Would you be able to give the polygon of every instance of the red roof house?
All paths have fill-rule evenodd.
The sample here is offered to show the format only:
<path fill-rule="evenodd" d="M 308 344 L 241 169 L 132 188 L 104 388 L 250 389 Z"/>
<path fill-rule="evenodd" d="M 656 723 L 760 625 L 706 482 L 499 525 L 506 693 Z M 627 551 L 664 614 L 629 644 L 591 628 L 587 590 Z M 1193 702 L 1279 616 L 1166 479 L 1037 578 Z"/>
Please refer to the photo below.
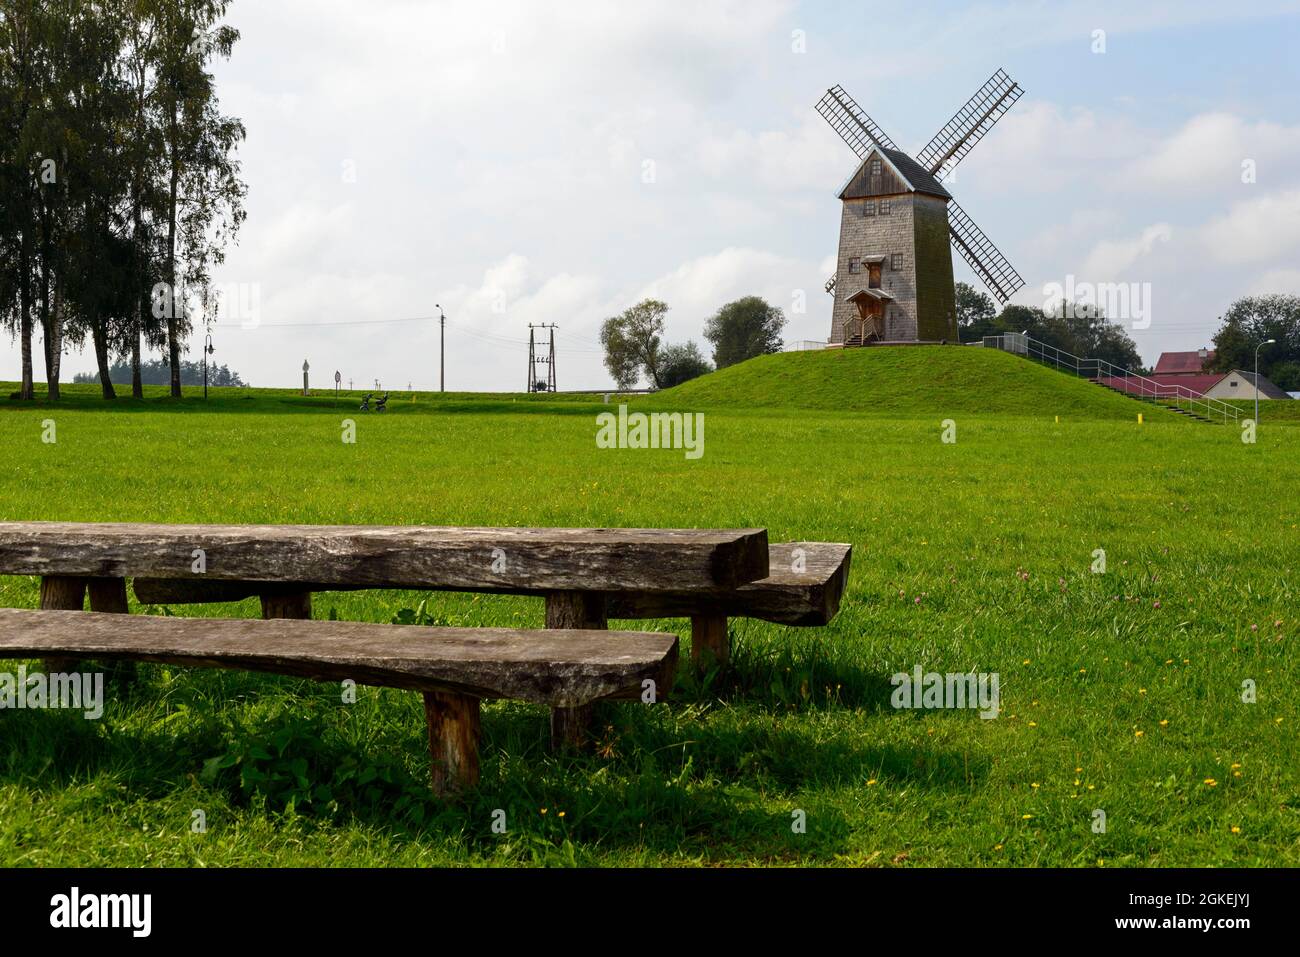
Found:
<path fill-rule="evenodd" d="M 1154 376 L 1200 376 L 1215 359 L 1215 351 L 1203 348 L 1199 350 L 1182 352 L 1165 352 L 1161 354 L 1154 370 Z"/>

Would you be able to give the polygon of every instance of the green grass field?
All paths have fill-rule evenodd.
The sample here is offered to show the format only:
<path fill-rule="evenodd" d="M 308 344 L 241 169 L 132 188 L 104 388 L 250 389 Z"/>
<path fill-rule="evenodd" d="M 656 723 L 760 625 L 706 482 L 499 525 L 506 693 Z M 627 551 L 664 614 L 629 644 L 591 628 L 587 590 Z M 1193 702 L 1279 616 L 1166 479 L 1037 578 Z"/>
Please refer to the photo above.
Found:
<path fill-rule="evenodd" d="M 615 526 L 767 527 L 772 538 L 853 542 L 851 578 L 840 615 L 828 628 L 802 629 L 734 620 L 732 667 L 699 681 L 683 673 L 667 707 L 605 706 L 595 755 L 553 759 L 545 749 L 545 709 L 507 702 L 484 705 L 483 784 L 464 804 L 442 808 L 428 797 L 423 716 L 418 694 L 362 688 L 357 704 L 341 704 L 338 686 L 240 673 L 141 665 L 137 682 L 113 681 L 103 721 L 61 711 L 0 712 L 0 863 L 8 865 L 964 865 L 1166 866 L 1300 865 L 1299 667 L 1294 651 L 1300 614 L 1300 418 L 1267 407 L 1254 446 L 1233 427 L 1196 424 L 1002 353 L 934 348 L 807 353 L 758 359 L 632 405 L 706 412 L 705 455 L 689 462 L 680 450 L 597 450 L 594 441 L 600 398 L 395 394 L 388 415 L 359 415 L 352 399 L 268 391 L 214 392 L 212 399 L 102 402 L 92 387 L 74 387 L 57 407 L 0 400 L 0 519 Z M 1003 712 L 993 721 L 969 711 L 897 711 L 890 706 L 890 674 L 924 670 L 998 672 Z M 541 626 L 540 600 L 432 594 L 421 619 L 447 624 Z M 383 622 L 426 601 L 419 593 L 318 594 L 316 615 Z M 35 607 L 37 580 L 0 577 L 0 607 Z M 150 613 L 256 615 L 248 603 L 149 609 Z M 357 444 L 341 443 L 342 418 L 357 420 Z M 957 443 L 942 444 L 940 421 L 955 420 Z M 1107 551 L 1107 573 L 1090 572 L 1096 548 Z M 507 833 L 492 833 L 494 810 L 507 811 Z M 687 634 L 685 621 L 637 624 Z M 807 833 L 791 832 L 793 811 L 806 811 Z M 207 833 L 191 833 L 193 811 L 205 812 Z M 45 419 L 55 420 L 57 443 L 41 442 Z M 1256 682 L 1257 703 L 1240 700 L 1245 680 Z M 1106 812 L 1106 833 L 1092 831 L 1096 809 Z"/>

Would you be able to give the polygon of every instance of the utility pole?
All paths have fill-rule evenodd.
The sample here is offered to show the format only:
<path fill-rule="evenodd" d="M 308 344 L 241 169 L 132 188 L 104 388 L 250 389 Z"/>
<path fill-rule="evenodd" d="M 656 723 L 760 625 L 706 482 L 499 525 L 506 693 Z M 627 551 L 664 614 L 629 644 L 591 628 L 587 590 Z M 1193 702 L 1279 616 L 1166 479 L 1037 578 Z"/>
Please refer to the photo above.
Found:
<path fill-rule="evenodd" d="M 435 307 L 439 309 L 440 315 L 440 392 L 445 392 L 445 328 L 446 318 L 441 306 L 435 303 Z"/>
<path fill-rule="evenodd" d="M 536 325 L 529 323 L 530 336 L 529 341 L 529 369 L 528 392 L 547 391 L 554 392 L 556 388 L 555 347 L 555 329 L 559 327 L 556 323 Z M 543 357 L 537 354 L 535 335 L 534 329 L 549 329 L 549 347 L 547 356 Z M 539 364 L 545 365 L 548 369 L 546 382 L 542 383 L 537 374 L 536 369 Z"/>

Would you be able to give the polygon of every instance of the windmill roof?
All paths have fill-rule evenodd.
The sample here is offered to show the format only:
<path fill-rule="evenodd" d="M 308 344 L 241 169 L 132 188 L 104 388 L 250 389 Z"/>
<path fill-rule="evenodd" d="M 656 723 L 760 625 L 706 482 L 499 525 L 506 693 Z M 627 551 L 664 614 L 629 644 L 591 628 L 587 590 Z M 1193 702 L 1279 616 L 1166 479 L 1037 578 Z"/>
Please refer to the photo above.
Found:
<path fill-rule="evenodd" d="M 929 173 L 911 157 L 899 150 L 876 146 L 850 175 L 837 192 L 839 198 L 843 199 L 847 191 L 872 155 L 879 154 L 911 191 L 933 195 L 946 199 L 953 199 L 952 195 Z"/>
<path fill-rule="evenodd" d="M 951 199 L 951 195 L 933 175 L 907 154 L 901 151 L 882 148 L 882 152 L 890 159 L 904 179 L 917 191 Z"/>

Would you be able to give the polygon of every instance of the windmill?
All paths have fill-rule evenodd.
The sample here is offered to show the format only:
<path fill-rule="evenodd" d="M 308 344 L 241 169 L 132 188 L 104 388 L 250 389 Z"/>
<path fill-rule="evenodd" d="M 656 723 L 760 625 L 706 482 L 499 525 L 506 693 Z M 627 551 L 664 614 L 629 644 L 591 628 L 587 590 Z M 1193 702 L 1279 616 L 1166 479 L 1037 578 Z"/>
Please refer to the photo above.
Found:
<path fill-rule="evenodd" d="M 951 118 L 914 158 L 904 153 L 838 84 L 826 92 L 815 108 L 855 152 L 861 162 L 838 195 L 843 204 L 837 271 L 825 285 L 834 298 L 831 344 L 858 345 L 874 341 L 957 341 L 956 312 L 949 241 L 1002 305 L 1025 284 L 1016 270 L 941 183 L 1020 97 L 1024 91 L 1000 69 Z"/>

